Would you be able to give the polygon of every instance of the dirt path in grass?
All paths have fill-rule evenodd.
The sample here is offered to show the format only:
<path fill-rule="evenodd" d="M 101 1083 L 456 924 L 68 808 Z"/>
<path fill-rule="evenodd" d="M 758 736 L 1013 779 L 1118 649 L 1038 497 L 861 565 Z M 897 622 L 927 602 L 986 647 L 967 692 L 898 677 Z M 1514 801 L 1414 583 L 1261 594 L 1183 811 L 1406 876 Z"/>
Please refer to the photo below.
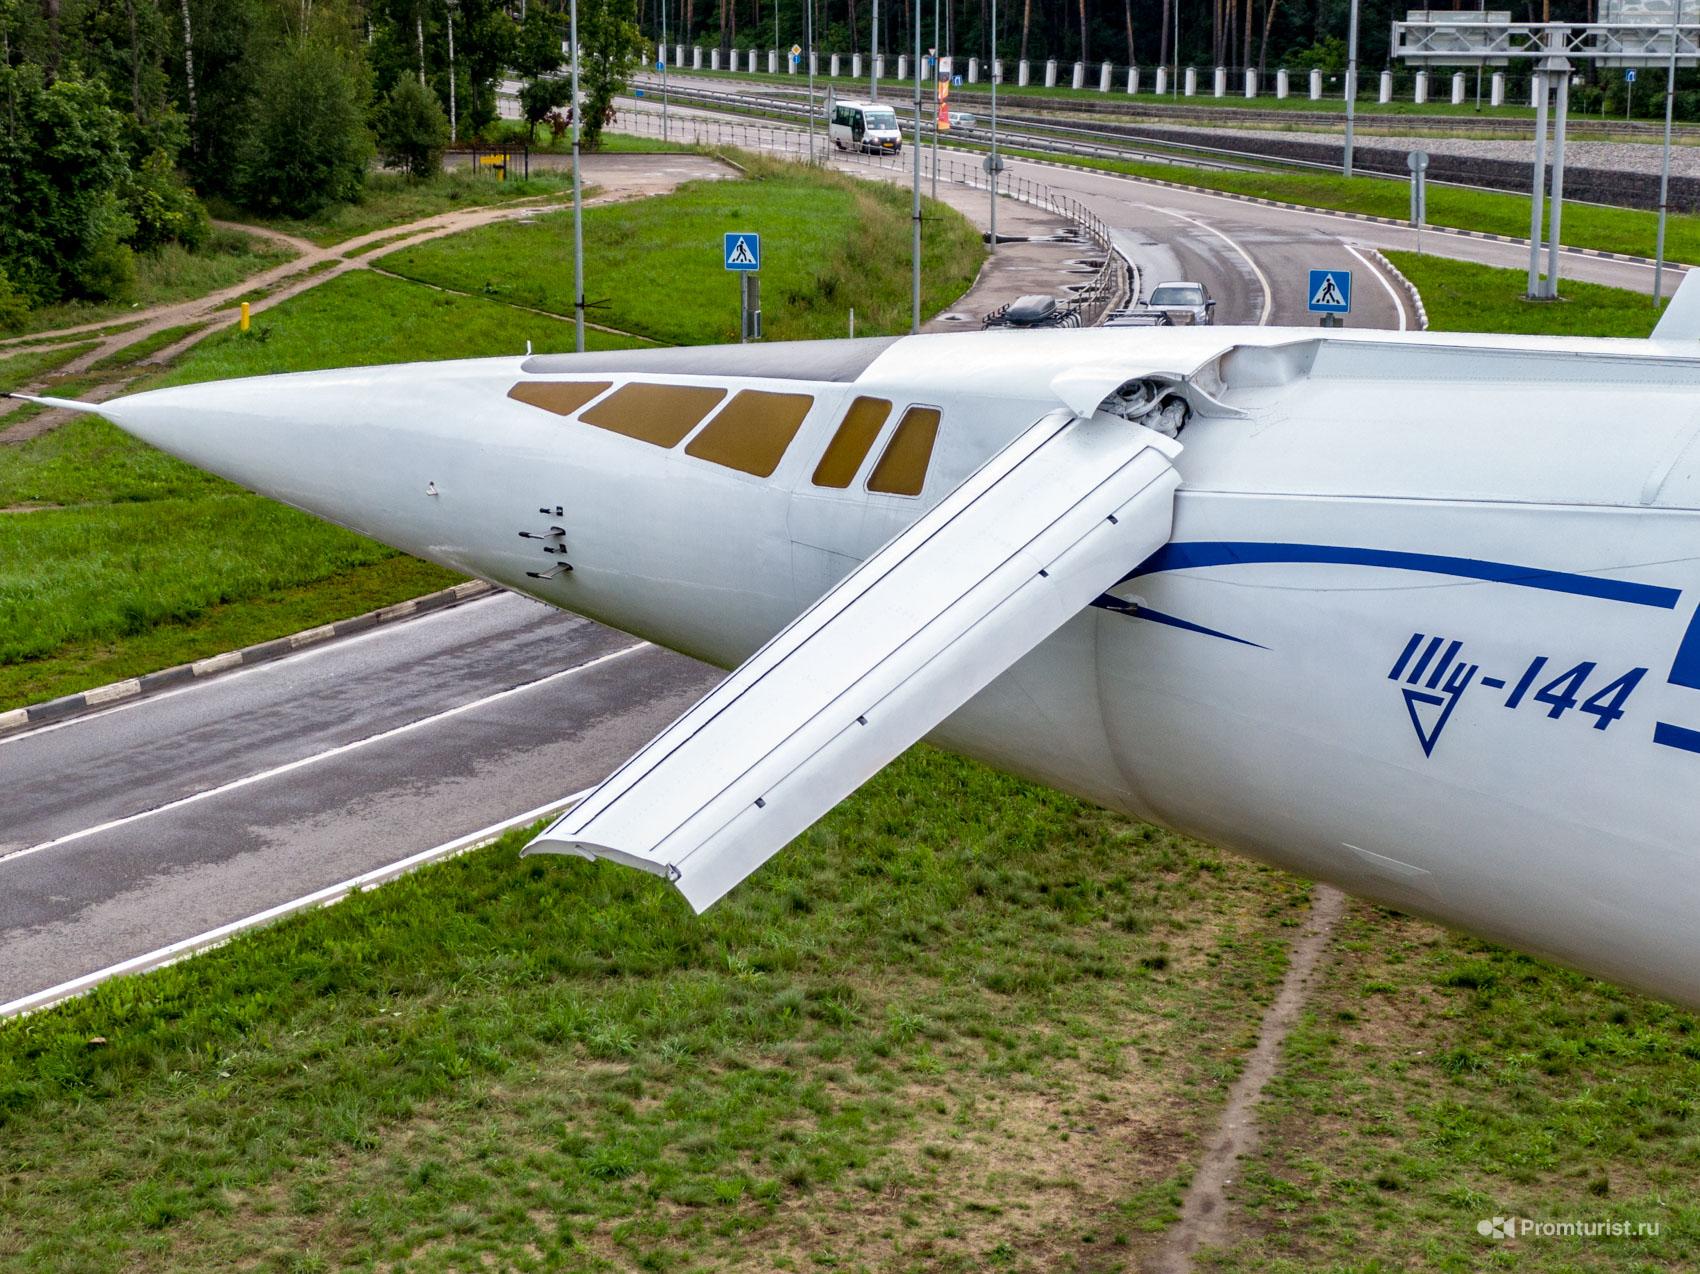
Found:
<path fill-rule="evenodd" d="M 1184 1199 L 1180 1220 L 1169 1230 L 1158 1258 L 1148 1267 L 1156 1274 L 1192 1274 L 1194 1254 L 1201 1248 L 1221 1245 L 1227 1235 L 1228 1187 L 1240 1176 L 1240 1160 L 1254 1148 L 1258 1131 L 1254 1111 L 1276 1068 L 1281 1044 L 1298 1019 L 1305 1002 L 1311 976 L 1345 910 L 1346 895 L 1331 886 L 1317 884 L 1310 913 L 1291 952 L 1288 968 L 1276 997 L 1263 1018 L 1258 1039 L 1243 1072 L 1230 1091 L 1220 1123 Z"/>
<path fill-rule="evenodd" d="M 371 268 L 372 249 L 381 243 L 385 250 L 411 246 L 492 223 L 559 209 L 568 201 L 561 195 L 547 195 L 442 213 L 407 224 L 376 229 L 327 248 L 276 230 L 239 223 L 215 222 L 288 246 L 299 254 L 293 259 L 205 297 L 158 306 L 130 317 L 137 325 L 99 340 L 95 347 L 18 392 L 52 395 L 56 387 L 89 374 L 96 363 L 175 328 L 203 324 L 173 343 L 144 355 L 96 385 L 80 385 L 75 391 L 82 401 L 100 401 L 124 391 L 133 381 L 171 362 L 211 334 L 239 320 L 241 299 L 247 298 L 254 316 L 344 273 Z M 586 207 L 669 193 L 688 180 L 734 178 L 738 171 L 713 157 L 681 154 L 588 156 L 584 162 L 584 178 L 593 184 Z M 0 445 L 16 445 L 44 435 L 75 414 L 61 410 L 38 410 L 16 400 L 0 401 Z M 25 340 L 100 331 L 110 321 L 30 334 Z M 9 415 L 27 409 L 29 417 L 9 424 Z M 0 343 L 0 354 L 7 352 L 8 343 Z"/>

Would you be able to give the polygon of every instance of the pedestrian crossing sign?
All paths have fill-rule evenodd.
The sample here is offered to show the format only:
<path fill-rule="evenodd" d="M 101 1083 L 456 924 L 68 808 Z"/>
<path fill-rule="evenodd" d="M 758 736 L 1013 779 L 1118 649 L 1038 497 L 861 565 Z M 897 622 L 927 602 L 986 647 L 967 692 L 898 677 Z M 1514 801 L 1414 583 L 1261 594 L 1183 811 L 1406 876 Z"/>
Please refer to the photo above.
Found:
<path fill-rule="evenodd" d="M 1309 311 L 1313 313 L 1346 314 L 1350 312 L 1352 273 L 1345 270 L 1314 270 L 1309 270 Z"/>
<path fill-rule="evenodd" d="M 760 267 L 760 238 L 758 234 L 747 232 L 734 232 L 724 234 L 724 268 L 731 271 L 757 271 Z"/>

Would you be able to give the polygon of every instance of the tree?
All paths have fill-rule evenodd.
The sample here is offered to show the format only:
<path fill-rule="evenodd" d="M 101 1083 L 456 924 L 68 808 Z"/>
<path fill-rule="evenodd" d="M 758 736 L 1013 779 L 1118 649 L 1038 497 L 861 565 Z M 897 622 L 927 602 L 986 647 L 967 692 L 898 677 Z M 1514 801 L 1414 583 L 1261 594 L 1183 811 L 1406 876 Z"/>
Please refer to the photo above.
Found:
<path fill-rule="evenodd" d="M 413 178 L 427 178 L 440 172 L 443 152 L 450 138 L 450 125 L 435 94 L 413 76 L 401 76 L 378 112 L 376 121 L 380 154 L 386 167 L 402 168 Z"/>
<path fill-rule="evenodd" d="M 528 124 L 528 136 L 534 136 L 537 125 L 553 111 L 567 104 L 571 97 L 570 84 L 557 77 L 563 61 L 560 26 L 557 18 L 541 3 L 530 6 L 515 36 L 513 65 L 515 72 L 526 80 L 520 94 L 522 112 Z"/>
<path fill-rule="evenodd" d="M 638 62 L 642 45 L 636 18 L 636 0 L 581 0 L 578 6 L 579 76 L 582 101 L 581 145 L 592 150 L 599 146 L 602 129 L 611 118 L 614 98 L 624 90 Z"/>
<path fill-rule="evenodd" d="M 39 305 L 67 294 L 116 299 L 127 294 L 134 281 L 134 256 L 126 242 L 136 227 L 120 205 L 120 186 L 127 174 L 120 116 L 106 104 L 104 88 L 64 75 L 48 86 L 42 66 L 29 64 L 18 67 L 0 66 L 0 262 L 23 297 Z"/>
<path fill-rule="evenodd" d="M 256 84 L 249 110 L 252 121 L 241 143 L 238 161 L 238 192 L 243 201 L 258 209 L 300 217 L 310 215 L 328 204 L 357 198 L 372 149 L 353 72 L 341 53 L 314 40 L 276 53 Z"/>

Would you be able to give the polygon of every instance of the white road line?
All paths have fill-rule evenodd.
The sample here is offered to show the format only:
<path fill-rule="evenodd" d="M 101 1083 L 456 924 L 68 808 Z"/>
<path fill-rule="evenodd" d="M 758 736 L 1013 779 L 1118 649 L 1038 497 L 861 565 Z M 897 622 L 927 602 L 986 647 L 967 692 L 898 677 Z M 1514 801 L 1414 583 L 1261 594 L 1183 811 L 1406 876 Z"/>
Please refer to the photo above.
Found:
<path fill-rule="evenodd" d="M 1407 331 L 1406 311 L 1398 291 L 1382 271 L 1352 245 L 1342 241 L 1342 245 L 1347 251 L 1364 265 L 1376 279 L 1392 300 L 1398 317 L 1398 330 Z"/>
<path fill-rule="evenodd" d="M 422 866 L 480 848 L 515 827 L 524 826 L 573 806 L 595 789 L 586 789 L 409 857 L 254 914 L 1 1005 L 0 1020 L 43 1009 L 83 994 L 113 977 L 153 970 L 223 943 L 236 934 L 310 908 L 330 905 L 353 893 L 398 878 Z"/>
<path fill-rule="evenodd" d="M 1147 205 L 1152 210 L 1182 220 L 1207 231 L 1221 239 L 1245 261 L 1258 279 L 1263 292 L 1263 304 L 1257 325 L 1268 325 L 1271 316 L 1273 291 L 1269 278 L 1246 250 L 1235 240 L 1223 232 L 1207 223 L 1173 209 Z"/>
<path fill-rule="evenodd" d="M 0 864 L 48 850 L 280 776 L 473 710 L 507 698 L 589 670 L 611 661 L 650 647 L 649 642 L 639 642 L 574 666 L 381 732 L 168 802 L 158 806 L 74 832 L 0 856 Z"/>
<path fill-rule="evenodd" d="M 297 666 L 300 661 L 314 659 L 334 651 L 339 652 L 404 631 L 419 632 L 419 627 L 441 617 L 467 613 L 469 608 L 500 598 L 524 596 L 504 591 L 496 591 L 456 605 L 428 611 L 402 624 L 386 623 L 335 639 L 303 647 L 283 656 L 253 664 L 239 665 L 240 651 L 225 652 L 200 663 L 215 663 L 220 660 L 232 661 L 219 666 L 224 670 L 214 679 L 201 675 L 191 680 L 120 701 L 97 711 L 80 713 L 0 736 L 0 747 L 38 738 L 46 734 L 109 718 L 116 714 L 165 701 L 186 693 L 205 690 L 210 685 L 228 686 L 240 679 L 282 668 Z"/>

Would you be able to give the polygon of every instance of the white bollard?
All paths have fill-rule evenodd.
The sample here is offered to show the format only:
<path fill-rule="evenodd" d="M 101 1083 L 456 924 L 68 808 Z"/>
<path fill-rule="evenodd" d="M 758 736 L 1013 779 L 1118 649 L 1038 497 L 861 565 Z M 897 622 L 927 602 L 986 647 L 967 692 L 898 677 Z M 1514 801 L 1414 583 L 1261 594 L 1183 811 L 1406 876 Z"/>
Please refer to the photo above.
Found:
<path fill-rule="evenodd" d="M 703 69 L 703 49 L 699 46 L 693 46 L 692 51 L 692 69 L 699 70 Z"/>
<path fill-rule="evenodd" d="M 897 66 L 896 79 L 902 81 L 908 79 L 908 56 L 905 54 L 900 54 L 897 59 Z"/>
<path fill-rule="evenodd" d="M 1213 78 L 1213 96 L 1217 98 L 1226 97 L 1227 72 L 1226 67 L 1215 67 Z"/>
<path fill-rule="evenodd" d="M 1084 89 L 1085 79 L 1085 63 L 1078 62 L 1073 65 L 1071 80 L 1071 88 L 1077 91 Z"/>
<path fill-rule="evenodd" d="M 1530 103 L 1531 108 L 1539 108 L 1543 94 L 1540 90 L 1539 82 L 1535 76 L 1531 74 L 1530 87 Z"/>
<path fill-rule="evenodd" d="M 1245 71 L 1244 96 L 1248 99 L 1256 98 L 1258 94 L 1258 77 L 1256 69 L 1248 67 Z"/>
<path fill-rule="evenodd" d="M 1113 73 L 1113 68 L 1110 62 L 1106 61 L 1101 66 L 1099 82 L 1099 93 L 1110 93 Z"/>
<path fill-rule="evenodd" d="M 729 60 L 729 70 L 734 73 L 738 72 L 740 67 L 740 52 L 737 48 L 730 49 Z"/>
<path fill-rule="evenodd" d="M 858 52 L 851 55 L 851 77 L 855 79 L 860 79 L 863 75 L 863 62 L 862 55 Z"/>
<path fill-rule="evenodd" d="M 1017 86 L 1024 87 L 1029 85 L 1030 81 L 1030 64 L 1028 60 L 1023 59 L 1018 62 L 1018 71 Z"/>
<path fill-rule="evenodd" d="M 711 64 L 710 69 L 718 72 L 721 68 L 721 51 L 717 48 L 711 49 Z"/>
<path fill-rule="evenodd" d="M 1466 84 L 1464 72 L 1456 72 L 1453 77 L 1451 91 L 1451 104 L 1456 105 L 1462 104 L 1465 100 Z"/>
<path fill-rule="evenodd" d="M 970 57 L 968 64 L 966 78 L 966 82 L 970 84 L 977 84 L 979 79 L 979 59 L 976 57 Z"/>
<path fill-rule="evenodd" d="M 878 54 L 873 60 L 875 75 L 882 80 L 887 78 L 887 63 L 885 54 Z"/>
<path fill-rule="evenodd" d="M 1126 84 L 1126 91 L 1128 95 L 1137 95 L 1140 90 L 1140 73 L 1137 67 L 1129 67 Z"/>
<path fill-rule="evenodd" d="M 685 59 L 684 46 L 680 44 L 675 46 L 673 64 L 674 68 L 679 68 L 684 65 Z"/>
<path fill-rule="evenodd" d="M 1001 84 L 1005 82 L 1005 70 L 1003 62 L 999 59 L 993 59 L 991 76 L 994 83 Z"/>
<path fill-rule="evenodd" d="M 1379 84 L 1378 102 L 1382 104 L 1390 103 L 1392 99 L 1393 85 L 1393 73 L 1389 70 L 1385 70 L 1380 73 Z"/>
<path fill-rule="evenodd" d="M 1419 70 L 1415 76 L 1414 99 L 1415 104 L 1424 104 L 1428 101 L 1429 85 L 1429 73 L 1425 70 Z"/>
<path fill-rule="evenodd" d="M 1283 67 L 1277 70 L 1276 85 L 1276 95 L 1279 100 L 1285 100 L 1290 94 L 1290 78 L 1288 70 Z"/>
<path fill-rule="evenodd" d="M 1313 68 L 1310 72 L 1309 79 L 1309 99 L 1313 101 L 1321 100 L 1322 94 L 1322 73 L 1320 69 Z"/>
<path fill-rule="evenodd" d="M 1504 72 L 1494 72 L 1491 78 L 1490 91 L 1490 105 L 1495 108 L 1504 104 L 1506 81 Z"/>
<path fill-rule="evenodd" d="M 1169 69 L 1165 66 L 1159 66 L 1156 71 L 1155 90 L 1156 95 L 1161 96 L 1167 95 L 1169 91 Z"/>
<path fill-rule="evenodd" d="M 1056 87 L 1058 72 L 1058 62 L 1054 59 L 1049 59 L 1046 64 L 1044 86 L 1050 88 Z"/>
<path fill-rule="evenodd" d="M 1196 96 L 1197 88 L 1197 69 L 1193 67 L 1187 67 L 1184 72 L 1183 87 L 1183 95 L 1189 97 Z"/>
<path fill-rule="evenodd" d="M 775 75 L 778 73 L 778 59 L 779 55 L 776 50 L 769 50 L 767 56 L 768 74 Z"/>

